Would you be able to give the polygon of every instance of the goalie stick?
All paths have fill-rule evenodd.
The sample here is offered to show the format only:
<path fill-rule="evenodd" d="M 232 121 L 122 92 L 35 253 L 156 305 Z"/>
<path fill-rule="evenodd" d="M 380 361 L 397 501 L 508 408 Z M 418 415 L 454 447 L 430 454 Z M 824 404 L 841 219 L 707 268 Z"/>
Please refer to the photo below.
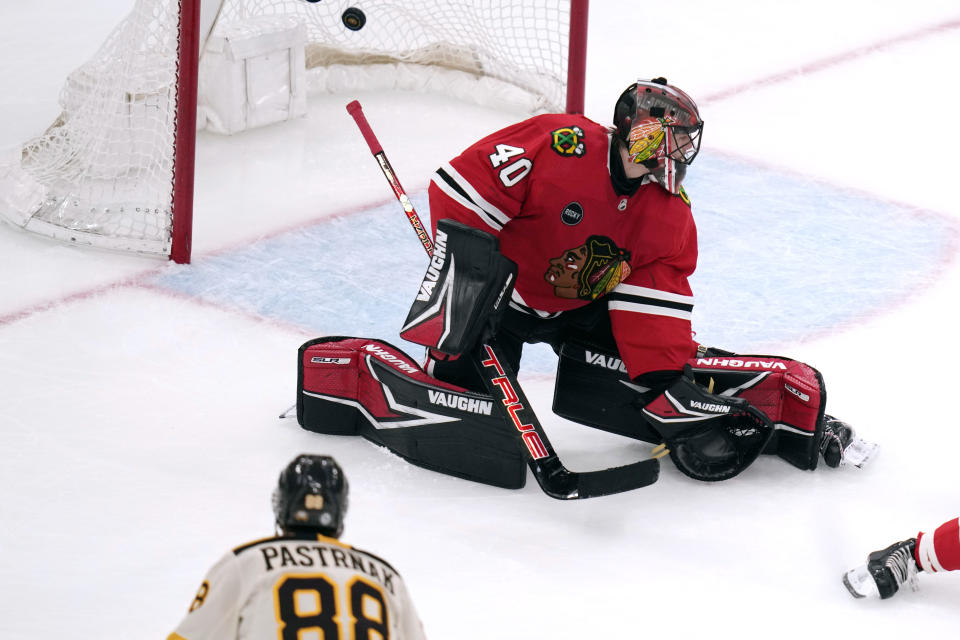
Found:
<path fill-rule="evenodd" d="M 407 196 L 386 156 L 384 151 L 366 119 L 359 102 L 355 100 L 346 105 L 347 112 L 353 117 L 372 153 L 406 214 L 408 219 L 429 257 L 433 254 L 433 244 L 411 202 Z"/>
<path fill-rule="evenodd" d="M 654 456 L 623 466 L 587 472 L 575 472 L 566 468 L 553 448 L 530 403 L 523 392 L 511 367 L 498 356 L 495 341 L 486 341 L 480 346 L 482 357 L 477 366 L 490 396 L 502 398 L 502 402 L 497 404 L 504 416 L 516 429 L 530 468 L 542 490 L 551 497 L 564 500 L 588 498 L 619 493 L 653 484 L 659 477 L 659 458 L 667 453 L 661 446 L 654 450 Z M 400 183 L 379 142 L 363 113 L 360 103 L 354 100 L 345 107 L 354 120 L 408 218 L 429 257 L 433 252 L 433 245 L 418 215 Z"/>

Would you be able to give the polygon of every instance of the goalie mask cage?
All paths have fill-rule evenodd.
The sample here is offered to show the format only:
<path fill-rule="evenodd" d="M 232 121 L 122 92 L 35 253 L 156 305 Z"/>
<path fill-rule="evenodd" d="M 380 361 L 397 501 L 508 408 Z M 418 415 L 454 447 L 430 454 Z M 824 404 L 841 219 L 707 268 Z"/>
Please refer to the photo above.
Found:
<path fill-rule="evenodd" d="M 136 0 L 132 11 L 110 34 L 93 57 L 69 75 L 60 93 L 61 114 L 45 132 L 0 156 L 0 218 L 26 230 L 71 243 L 162 256 L 184 263 L 190 261 L 198 78 L 201 55 L 208 38 L 238 21 L 264 16 L 293 18 L 304 26 L 307 93 L 357 91 L 384 88 L 443 92 L 486 104 L 510 102 L 531 112 L 582 112 L 588 0 L 200 0 Z"/>

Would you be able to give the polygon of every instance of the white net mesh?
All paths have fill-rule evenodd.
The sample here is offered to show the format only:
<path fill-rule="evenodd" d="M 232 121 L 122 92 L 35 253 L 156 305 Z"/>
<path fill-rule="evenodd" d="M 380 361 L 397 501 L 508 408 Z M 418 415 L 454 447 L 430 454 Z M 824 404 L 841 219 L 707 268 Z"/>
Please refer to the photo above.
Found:
<path fill-rule="evenodd" d="M 60 95 L 61 115 L 43 134 L 29 141 L 0 168 L 0 213 L 21 226 L 54 237 L 113 248 L 166 254 L 170 245 L 179 4 L 176 0 L 138 0 L 131 14 L 112 32 L 96 54 L 68 77 Z"/>
<path fill-rule="evenodd" d="M 284 0 L 224 0 L 218 22 L 235 21 L 258 15 L 294 15 L 307 26 L 307 69 L 327 69 L 345 65 L 419 65 L 458 71 L 503 81 L 529 94 L 533 99 L 531 110 L 562 111 L 565 99 L 568 37 L 570 15 L 568 0 L 451 0 L 312 2 Z M 353 30 L 344 26 L 352 9 L 359 9 L 366 19 L 361 29 Z M 320 89 L 337 90 L 322 82 Z"/>
<path fill-rule="evenodd" d="M 171 247 L 179 31 L 181 0 L 136 0 L 132 12 L 110 35 L 93 58 L 69 75 L 60 97 L 62 114 L 46 132 L 0 159 L 0 217 L 26 229 L 64 240 L 116 249 L 168 255 Z M 531 111 L 563 111 L 566 90 L 567 42 L 570 17 L 569 0 L 421 0 L 391 1 L 222 0 L 209 33 L 225 32 L 231 23 L 261 16 L 294 16 L 307 29 L 306 60 L 310 90 L 331 91 L 380 88 L 384 84 L 398 89 L 437 90 L 478 102 L 512 102 Z"/>

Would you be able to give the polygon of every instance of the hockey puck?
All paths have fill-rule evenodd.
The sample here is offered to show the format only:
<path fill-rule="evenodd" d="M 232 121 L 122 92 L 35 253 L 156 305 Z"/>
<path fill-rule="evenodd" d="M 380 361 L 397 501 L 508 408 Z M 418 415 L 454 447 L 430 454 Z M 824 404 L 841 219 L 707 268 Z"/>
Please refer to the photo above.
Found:
<path fill-rule="evenodd" d="M 342 13 L 342 21 L 345 27 L 353 31 L 358 31 L 363 28 L 366 22 L 365 14 L 359 8 L 353 7 L 349 7 Z"/>

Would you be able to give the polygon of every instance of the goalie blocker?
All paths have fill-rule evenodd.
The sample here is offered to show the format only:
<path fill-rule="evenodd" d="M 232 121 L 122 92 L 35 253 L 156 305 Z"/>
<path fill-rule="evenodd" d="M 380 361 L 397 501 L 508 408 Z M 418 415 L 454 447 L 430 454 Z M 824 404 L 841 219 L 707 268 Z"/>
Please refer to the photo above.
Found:
<path fill-rule="evenodd" d="M 434 251 L 414 302 L 400 332 L 402 338 L 454 357 L 472 349 L 487 336 L 493 335 L 509 301 L 517 270 L 517 265 L 499 252 L 499 241 L 491 234 L 448 219 L 438 220 L 434 243 Z"/>
<path fill-rule="evenodd" d="M 733 465 L 748 465 L 760 451 L 754 451 L 762 439 L 762 453 L 775 454 L 801 469 L 816 469 L 819 459 L 819 446 L 824 426 L 825 388 L 821 374 L 809 365 L 782 357 L 727 354 L 723 356 L 690 359 L 684 370 L 685 379 L 644 407 L 644 390 L 632 382 L 618 356 L 569 343 L 561 349 L 555 385 L 553 411 L 562 417 L 597 428 L 652 443 L 674 440 L 671 455 L 677 465 L 688 475 L 726 476 L 736 475 L 710 468 L 719 461 L 707 455 L 701 461 L 705 468 L 698 471 L 699 463 L 691 452 L 699 443 L 708 449 L 712 447 L 743 446 L 739 457 L 726 459 Z M 728 405 L 729 415 L 743 418 L 741 426 L 730 417 L 709 422 L 694 420 L 681 421 L 678 416 L 684 410 L 698 412 L 698 407 L 690 403 Z M 753 437 L 751 429 L 766 430 L 765 420 L 772 428 L 766 438 Z M 711 423 L 717 440 L 696 434 Z M 677 440 L 685 443 L 687 461 L 677 459 L 685 453 L 675 450 Z M 699 479 L 723 479 L 719 477 L 703 477 Z M 700 389 L 692 389 L 691 380 Z M 697 397 L 704 392 L 711 397 Z M 671 393 L 674 403 L 666 398 Z"/>

